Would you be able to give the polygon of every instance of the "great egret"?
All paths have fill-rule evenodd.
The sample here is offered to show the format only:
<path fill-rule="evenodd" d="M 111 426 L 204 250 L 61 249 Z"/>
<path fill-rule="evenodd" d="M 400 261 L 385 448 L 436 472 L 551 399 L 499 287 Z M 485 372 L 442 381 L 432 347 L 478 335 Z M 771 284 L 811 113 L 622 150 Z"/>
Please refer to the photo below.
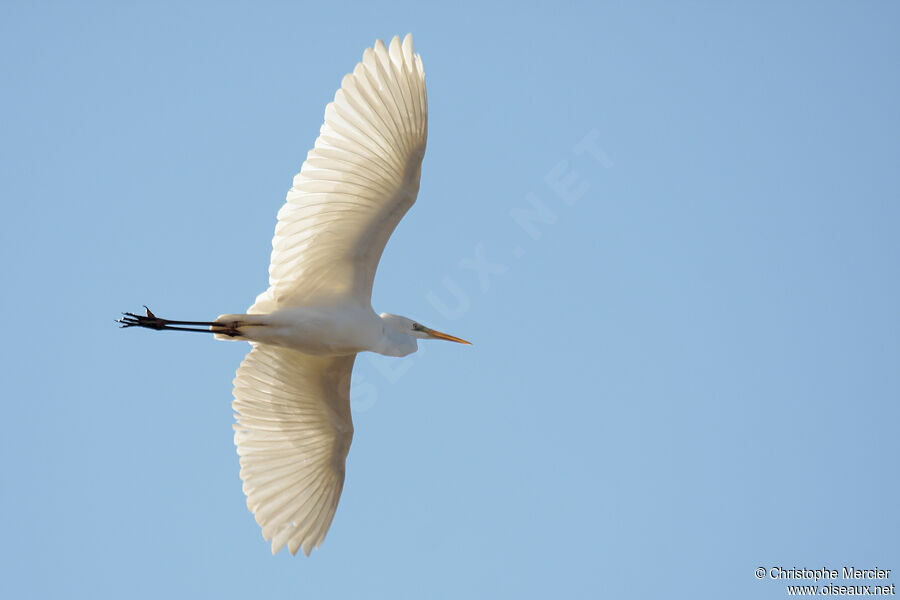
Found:
<path fill-rule="evenodd" d="M 119 321 L 123 327 L 209 332 L 219 339 L 246 340 L 254 346 L 238 368 L 234 382 L 235 439 L 247 502 L 274 554 L 286 545 L 294 555 L 300 547 L 307 555 L 321 544 L 331 524 L 340 497 L 353 429 L 349 401 L 351 371 L 357 352 L 368 351 L 403 357 L 417 350 L 417 339 L 440 339 L 469 344 L 464 340 L 429 328 L 405 317 L 373 312 L 371 294 L 377 265 L 390 234 L 415 200 L 419 187 L 421 162 L 426 148 L 427 110 L 424 71 L 420 56 L 414 53 L 410 34 L 402 42 L 395 36 L 388 47 L 380 40 L 364 51 L 362 61 L 344 79 L 332 102 L 326 106 L 324 124 L 278 214 L 269 269 L 269 285 L 245 314 L 225 314 L 210 322 L 169 320 L 156 317 L 148 308 L 145 316 L 127 312 Z"/>

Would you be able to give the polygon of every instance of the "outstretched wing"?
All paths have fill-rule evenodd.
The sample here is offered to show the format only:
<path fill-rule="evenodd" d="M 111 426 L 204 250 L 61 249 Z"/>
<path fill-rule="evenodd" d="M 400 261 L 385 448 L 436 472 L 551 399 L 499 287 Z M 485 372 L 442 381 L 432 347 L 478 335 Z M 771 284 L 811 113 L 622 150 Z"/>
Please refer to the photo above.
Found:
<path fill-rule="evenodd" d="M 396 225 L 414 202 L 419 188 L 421 162 L 425 152 L 427 133 L 427 107 L 423 65 L 419 56 L 414 53 L 410 34 L 402 42 L 395 36 L 387 49 L 381 40 L 364 52 L 362 61 L 344 79 L 332 102 L 326 106 L 324 124 L 279 212 L 269 270 L 270 287 L 258 297 L 248 313 L 268 313 L 280 307 L 329 300 L 348 295 L 367 305 L 370 301 L 374 277 L 382 252 Z"/>
<path fill-rule="evenodd" d="M 311 356 L 293 350 L 257 343 L 239 367 L 234 381 L 235 441 L 240 460 L 244 494 L 266 540 L 272 540 L 272 552 L 276 553 L 286 544 L 293 555 L 301 546 L 307 555 L 323 541 L 332 521 L 342 491 L 345 463 L 353 432 L 349 400 L 350 378 L 355 355 L 332 357 Z"/>

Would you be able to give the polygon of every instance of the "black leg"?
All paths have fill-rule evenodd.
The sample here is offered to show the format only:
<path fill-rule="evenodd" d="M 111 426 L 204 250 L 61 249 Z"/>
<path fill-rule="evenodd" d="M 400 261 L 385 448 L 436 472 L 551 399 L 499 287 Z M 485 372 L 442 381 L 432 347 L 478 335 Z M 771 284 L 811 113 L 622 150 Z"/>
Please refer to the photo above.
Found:
<path fill-rule="evenodd" d="M 157 330 L 165 330 L 186 331 L 210 333 L 219 333 L 233 337 L 239 335 L 234 325 L 218 324 L 214 322 L 196 321 L 184 321 L 163 319 L 155 316 L 145 305 L 147 315 L 144 316 L 129 312 L 123 313 L 123 317 L 116 321 L 122 328 L 139 327 Z M 202 327 L 183 327 L 179 325 L 196 325 Z M 210 329 L 215 325 L 216 329 Z"/>

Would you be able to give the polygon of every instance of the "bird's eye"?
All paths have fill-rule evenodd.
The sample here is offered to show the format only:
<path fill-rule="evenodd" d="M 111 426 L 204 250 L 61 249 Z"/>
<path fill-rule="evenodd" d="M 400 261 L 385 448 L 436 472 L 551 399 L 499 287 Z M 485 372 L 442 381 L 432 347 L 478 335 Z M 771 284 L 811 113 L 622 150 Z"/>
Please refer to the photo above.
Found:
<path fill-rule="evenodd" d="M 424 330 L 423 329 L 423 327 L 419 324 L 414 322 L 412 325 L 412 329 L 418 331 Z"/>

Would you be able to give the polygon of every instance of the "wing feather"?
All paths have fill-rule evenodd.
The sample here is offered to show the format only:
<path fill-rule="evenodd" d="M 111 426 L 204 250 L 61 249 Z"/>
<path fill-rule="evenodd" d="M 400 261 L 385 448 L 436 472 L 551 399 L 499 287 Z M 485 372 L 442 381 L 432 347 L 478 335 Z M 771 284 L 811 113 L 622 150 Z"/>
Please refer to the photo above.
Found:
<path fill-rule="evenodd" d="M 402 41 L 396 36 L 387 47 L 380 39 L 363 53 L 362 61 L 344 79 L 332 102 L 326 107 L 324 124 L 279 213 L 269 271 L 269 288 L 258 296 L 249 313 L 268 313 L 285 306 L 333 301 L 346 295 L 366 305 L 370 300 L 375 273 L 387 239 L 416 199 L 427 136 L 427 99 L 421 58 L 414 53 L 410 34 Z"/>
<path fill-rule="evenodd" d="M 253 512 L 266 540 L 272 540 L 273 555 L 286 545 L 293 555 L 301 546 L 307 555 L 322 542 L 332 521 L 343 485 L 345 459 L 350 446 L 353 431 L 349 402 L 350 378 L 355 355 L 333 357 L 311 356 L 293 350 L 257 343 L 238 368 L 234 383 L 235 438 L 248 507 Z"/>

